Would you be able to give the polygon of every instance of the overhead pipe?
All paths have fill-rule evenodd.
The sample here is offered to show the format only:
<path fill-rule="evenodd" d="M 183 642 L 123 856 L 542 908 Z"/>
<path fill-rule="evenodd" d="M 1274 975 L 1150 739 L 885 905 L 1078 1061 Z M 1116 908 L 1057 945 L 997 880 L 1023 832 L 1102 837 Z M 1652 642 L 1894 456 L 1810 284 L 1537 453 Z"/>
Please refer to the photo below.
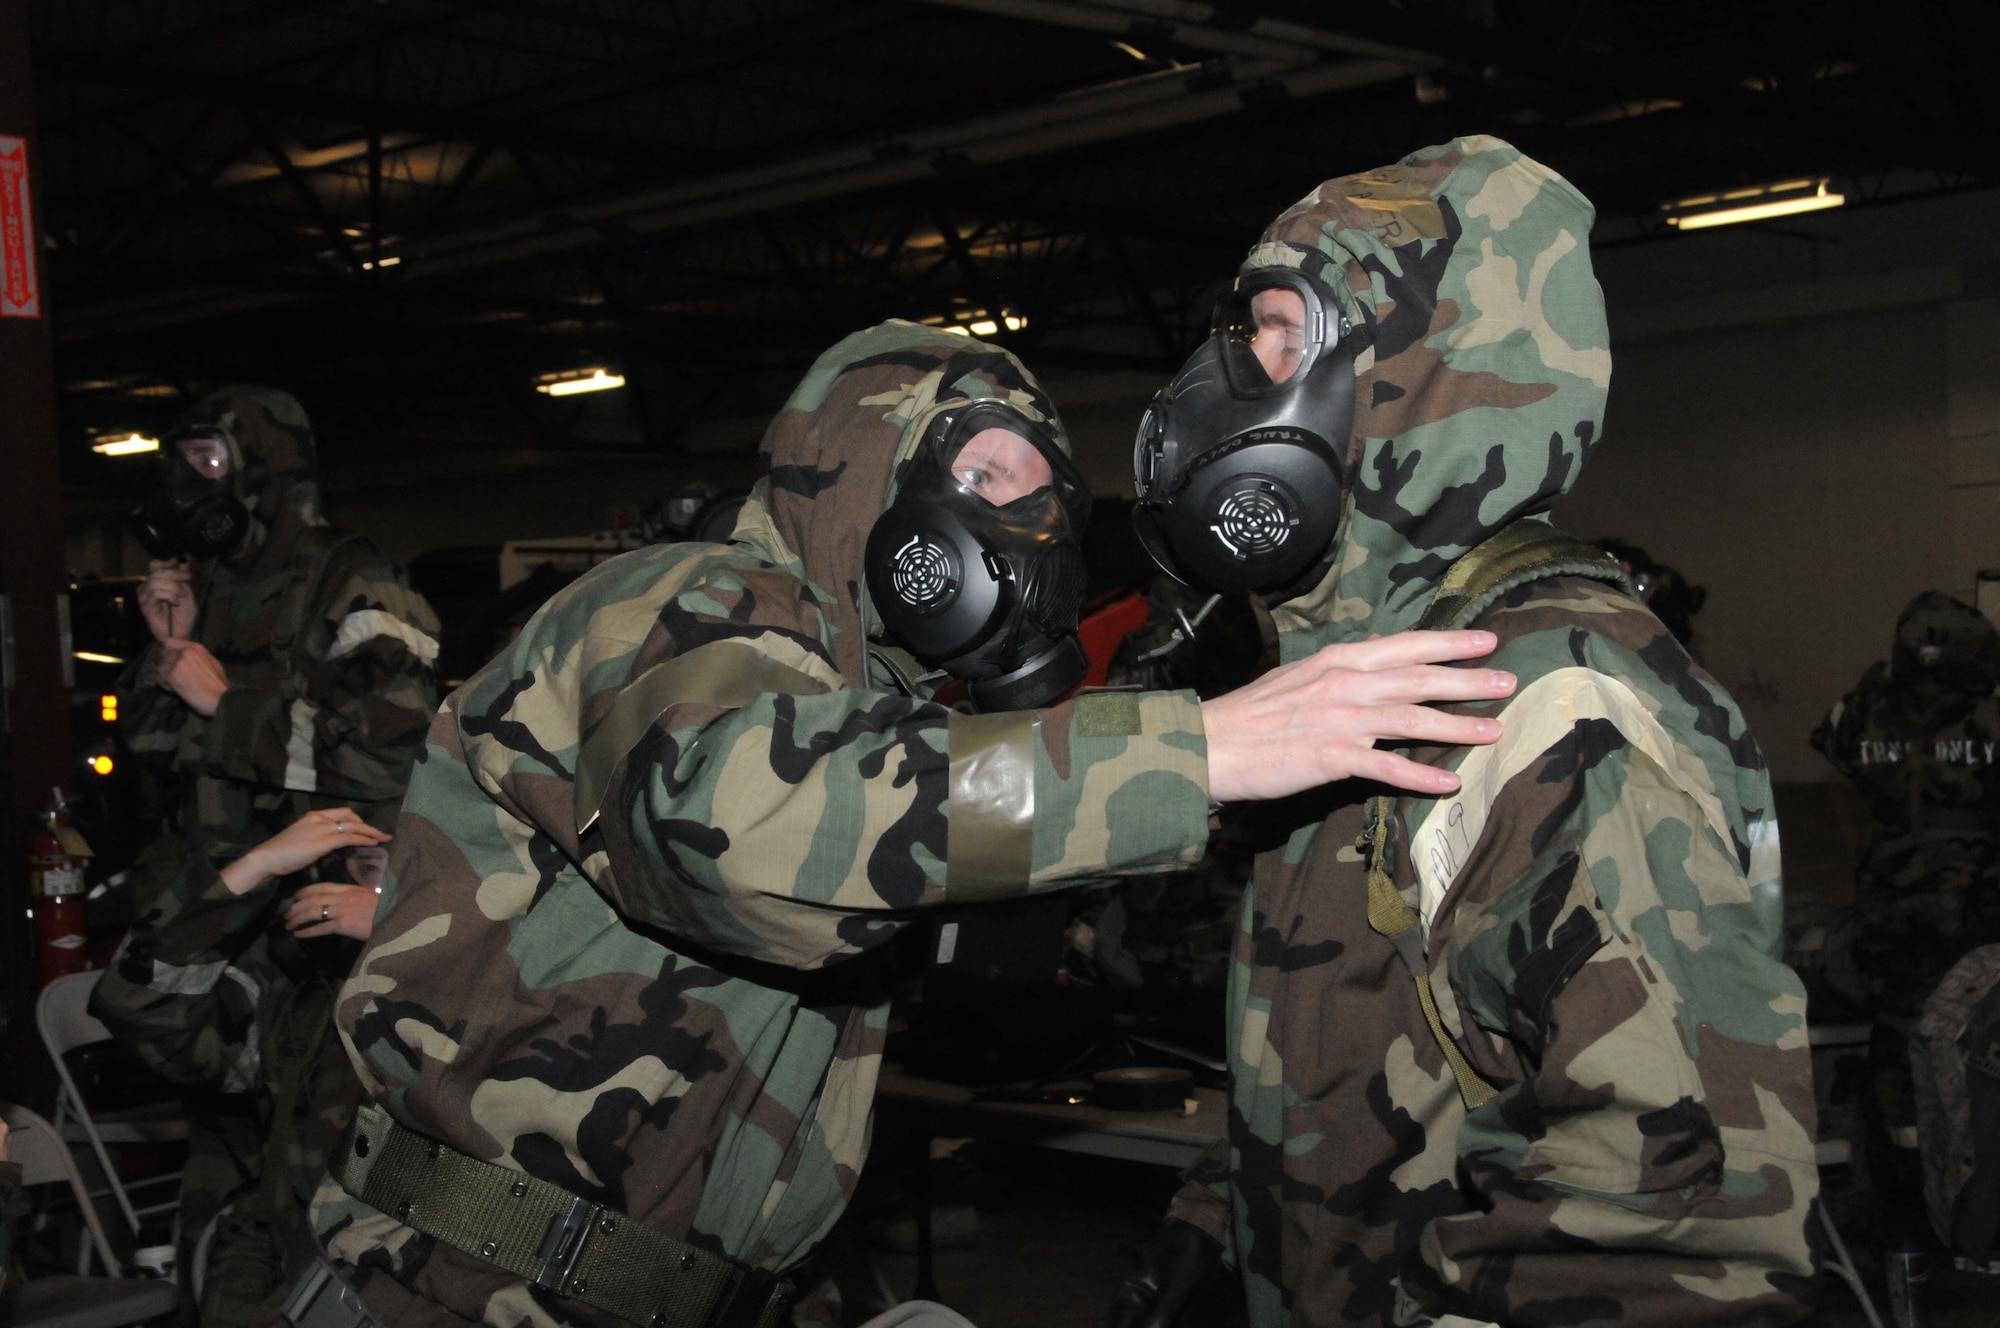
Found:
<path fill-rule="evenodd" d="M 1182 26 L 1180 31 L 1203 30 L 1219 34 L 1238 32 L 1283 45 L 1405 63 L 1417 72 L 1443 67 L 1452 63 L 1436 54 L 1310 26 L 1259 16 L 1244 24 L 1239 13 L 1192 0 L 1080 0 L 1087 7 L 1120 11 Z M 934 3 L 951 3 L 955 0 L 930 0 Z"/>
<path fill-rule="evenodd" d="M 709 223 L 1204 121 L 1276 99 L 1322 96 L 1409 77 L 1407 64 L 1380 60 L 1343 61 L 1288 68 L 1260 59 L 1234 59 L 1142 76 L 964 123 L 835 149 L 818 155 L 563 208 L 547 209 L 521 220 L 401 242 L 391 252 L 404 260 L 386 280 L 396 283 L 464 272 L 593 245 L 612 233 L 645 234 Z M 184 304 L 148 308 L 72 307 L 60 333 L 62 340 L 168 325 L 245 307 L 241 292 L 218 299 L 206 292 Z M 285 302 L 287 293 L 266 290 L 253 301 L 260 306 Z M 315 293 L 300 289 L 292 297 L 311 300 Z"/>
<path fill-rule="evenodd" d="M 1304 44 L 1270 38 L 1240 30 L 1217 29 L 1171 19 L 1122 13 L 1112 7 L 1052 0 L 924 0 L 933 5 L 1056 26 L 1101 32 L 1120 38 L 1148 41 L 1163 39 L 1194 49 L 1273 60 L 1286 66 L 1318 60 L 1320 52 Z"/>
<path fill-rule="evenodd" d="M 608 224 L 637 235 L 699 225 L 970 169 L 989 166 L 1216 118 L 1268 100 L 1316 96 L 1407 78 L 1407 66 L 1383 61 L 1349 61 L 1244 77 L 1225 67 L 1219 80 L 1180 70 L 1163 76 L 1176 80 L 1175 96 L 1134 99 L 1124 92 L 1102 99 L 1082 96 L 864 147 L 852 147 L 783 165 L 749 170 L 574 208 L 548 211 L 526 221 L 398 247 L 406 280 L 452 273 L 556 252 L 597 242 Z"/>

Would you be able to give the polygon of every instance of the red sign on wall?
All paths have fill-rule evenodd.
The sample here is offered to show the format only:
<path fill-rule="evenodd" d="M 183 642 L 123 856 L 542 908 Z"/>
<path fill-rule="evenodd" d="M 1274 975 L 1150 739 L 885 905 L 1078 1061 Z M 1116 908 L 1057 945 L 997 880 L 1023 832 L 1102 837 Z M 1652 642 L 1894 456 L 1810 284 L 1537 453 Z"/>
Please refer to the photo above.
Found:
<path fill-rule="evenodd" d="M 0 135 L 0 317 L 40 318 L 36 254 L 36 233 L 32 218 L 26 141 L 19 137 Z"/>

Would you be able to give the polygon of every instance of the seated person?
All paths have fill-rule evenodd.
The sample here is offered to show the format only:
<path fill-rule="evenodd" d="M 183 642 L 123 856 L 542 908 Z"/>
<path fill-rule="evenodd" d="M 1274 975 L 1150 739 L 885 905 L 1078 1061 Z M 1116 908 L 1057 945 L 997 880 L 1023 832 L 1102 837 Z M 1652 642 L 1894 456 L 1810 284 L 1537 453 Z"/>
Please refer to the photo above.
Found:
<path fill-rule="evenodd" d="M 243 1323 L 282 1280 L 284 1223 L 296 1224 L 325 1167 L 325 1153 L 351 1119 L 360 1089 L 330 1022 L 334 993 L 371 928 L 390 836 L 345 807 L 312 811 L 217 870 L 172 836 L 155 842 L 146 853 L 180 858 L 172 870 L 155 860 L 135 878 L 154 887 L 135 903 L 141 915 L 92 993 L 91 1010 L 148 1067 L 183 1087 L 251 1096 L 264 1141 L 260 1182 L 236 1196 L 208 1244 L 201 1320 L 205 1328 Z M 311 867 L 309 882 L 295 883 Z"/>

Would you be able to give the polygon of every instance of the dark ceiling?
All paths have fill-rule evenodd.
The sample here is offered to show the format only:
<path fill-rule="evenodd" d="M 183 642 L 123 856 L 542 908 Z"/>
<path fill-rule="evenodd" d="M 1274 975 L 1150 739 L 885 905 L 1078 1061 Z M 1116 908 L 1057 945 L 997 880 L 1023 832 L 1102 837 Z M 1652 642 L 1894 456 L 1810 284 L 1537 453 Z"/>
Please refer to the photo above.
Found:
<path fill-rule="evenodd" d="M 89 431 L 162 425 L 206 387 L 243 379 L 291 386 L 314 414 L 330 464 L 385 462 L 418 448 L 678 451 L 700 421 L 770 410 L 811 357 L 842 334 L 883 317 L 1025 320 L 1001 336 L 1036 366 L 1168 368 L 1198 335 L 1212 290 L 1268 218 L 1316 182 L 1463 132 L 1500 133 L 1570 176 L 1600 206 L 1599 245 L 1657 241 L 1662 201 L 1725 187 L 1830 175 L 1855 204 L 1988 186 L 1995 178 L 1994 56 L 1980 4 L 1439 0 L 1233 6 L 1143 0 L 36 0 L 35 63 L 68 475 L 99 480 Z M 587 408 L 535 394 L 536 375 L 601 363 L 626 373 L 629 388 Z"/>

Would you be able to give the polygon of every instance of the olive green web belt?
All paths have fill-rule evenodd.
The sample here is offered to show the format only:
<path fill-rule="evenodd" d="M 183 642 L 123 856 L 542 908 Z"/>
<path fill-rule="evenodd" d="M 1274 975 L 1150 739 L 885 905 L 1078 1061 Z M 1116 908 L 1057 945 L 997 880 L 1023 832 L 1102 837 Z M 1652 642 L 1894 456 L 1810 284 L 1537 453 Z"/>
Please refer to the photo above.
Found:
<path fill-rule="evenodd" d="M 520 1277 L 536 1287 L 609 1312 L 643 1328 L 771 1328 L 784 1316 L 793 1288 L 775 1276 L 664 1235 L 611 1208 L 588 1201 L 544 1180 L 469 1156 L 399 1125 L 378 1104 L 363 1104 L 348 1141 L 334 1156 L 334 1176 L 349 1193 L 410 1227 Z"/>

